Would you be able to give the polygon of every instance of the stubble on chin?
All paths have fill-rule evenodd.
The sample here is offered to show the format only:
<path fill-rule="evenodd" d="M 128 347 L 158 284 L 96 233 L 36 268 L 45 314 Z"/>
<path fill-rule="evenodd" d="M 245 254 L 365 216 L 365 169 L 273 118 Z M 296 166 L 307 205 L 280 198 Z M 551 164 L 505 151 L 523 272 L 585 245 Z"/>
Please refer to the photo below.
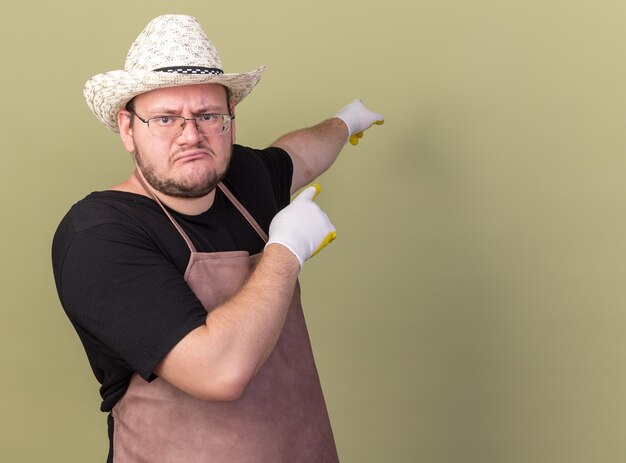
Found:
<path fill-rule="evenodd" d="M 136 164 L 150 186 L 160 193 L 171 197 L 189 199 L 194 199 L 204 197 L 216 188 L 219 183 L 224 177 L 228 169 L 232 155 L 232 146 L 226 164 L 222 172 L 214 169 L 207 173 L 206 178 L 198 181 L 185 181 L 181 179 L 159 176 L 152 165 L 146 165 L 143 161 L 140 153 L 137 151 L 133 153 Z"/>

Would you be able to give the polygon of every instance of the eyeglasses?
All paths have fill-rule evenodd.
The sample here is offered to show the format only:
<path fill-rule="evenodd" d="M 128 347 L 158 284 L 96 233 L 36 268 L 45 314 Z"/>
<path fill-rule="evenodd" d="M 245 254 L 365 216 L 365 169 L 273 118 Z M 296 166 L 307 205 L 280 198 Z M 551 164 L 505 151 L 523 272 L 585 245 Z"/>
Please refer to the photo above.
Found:
<path fill-rule="evenodd" d="M 189 118 L 181 116 L 157 116 L 146 120 L 133 111 L 129 111 L 133 114 L 142 122 L 147 125 L 151 134 L 156 137 L 165 138 L 175 138 L 181 135 L 188 121 L 194 121 L 196 128 L 201 135 L 208 136 L 222 135 L 230 130 L 231 122 L 236 116 L 228 114 L 203 114 Z"/>

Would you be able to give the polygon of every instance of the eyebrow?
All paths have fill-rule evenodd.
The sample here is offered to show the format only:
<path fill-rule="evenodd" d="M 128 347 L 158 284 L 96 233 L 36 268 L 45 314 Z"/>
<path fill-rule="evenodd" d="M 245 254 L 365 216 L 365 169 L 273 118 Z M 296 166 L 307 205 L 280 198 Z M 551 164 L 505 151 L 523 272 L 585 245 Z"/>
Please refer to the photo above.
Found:
<path fill-rule="evenodd" d="M 210 105 L 202 107 L 199 111 L 191 113 L 195 115 L 214 113 L 224 113 L 225 110 L 228 114 L 228 108 L 223 105 Z M 145 110 L 149 113 L 157 115 L 180 115 L 180 111 L 171 108 L 165 107 L 157 107 Z"/>

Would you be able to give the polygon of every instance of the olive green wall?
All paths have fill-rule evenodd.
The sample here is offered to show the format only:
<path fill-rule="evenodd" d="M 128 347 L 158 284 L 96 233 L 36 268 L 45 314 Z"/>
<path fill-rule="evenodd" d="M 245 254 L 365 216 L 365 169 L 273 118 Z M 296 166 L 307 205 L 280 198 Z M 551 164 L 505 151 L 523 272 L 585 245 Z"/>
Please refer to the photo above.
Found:
<path fill-rule="evenodd" d="M 372 128 L 358 147 L 347 146 L 333 169 L 320 178 L 324 189 L 319 201 L 338 227 L 338 240 L 307 264 L 302 276 L 306 312 L 341 458 L 346 462 L 621 462 L 626 460 L 626 181 L 626 3 L 606 0 L 424 0 L 283 2 L 278 0 L 232 2 L 135 0 L 103 2 L 24 2 L 3 9 L 0 21 L 2 161 L 2 278 L 0 332 L 0 462 L 104 462 L 107 420 L 99 410 L 98 389 L 78 339 L 58 304 L 50 268 L 50 242 L 58 221 L 72 204 L 92 190 L 104 189 L 124 179 L 132 166 L 117 137 L 99 125 L 82 100 L 82 85 L 92 74 L 121 68 L 128 47 L 148 21 L 158 14 L 176 12 L 196 15 L 220 50 L 227 73 L 268 65 L 265 78 L 238 110 L 238 142 L 263 147 L 288 130 L 315 123 L 357 96 L 386 117 L 386 125 Z"/>

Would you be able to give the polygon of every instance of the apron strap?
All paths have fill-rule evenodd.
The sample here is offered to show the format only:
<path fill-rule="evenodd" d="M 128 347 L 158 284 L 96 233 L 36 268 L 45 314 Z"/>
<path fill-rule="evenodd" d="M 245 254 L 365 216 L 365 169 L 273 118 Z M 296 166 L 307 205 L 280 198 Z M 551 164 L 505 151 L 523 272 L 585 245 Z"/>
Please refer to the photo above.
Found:
<path fill-rule="evenodd" d="M 192 253 L 197 252 L 195 247 L 191 240 L 186 233 L 148 185 L 146 183 L 135 169 L 134 175 L 148 194 L 162 209 L 184 240 Z M 243 216 L 260 236 L 265 243 L 269 240 L 268 236 L 247 210 L 236 198 L 224 184 L 220 182 L 217 186 Z"/>
<path fill-rule="evenodd" d="M 238 210 L 250 224 L 266 244 L 269 239 L 268 236 L 265 232 L 243 205 L 242 205 L 227 187 L 221 182 L 218 185 L 218 187 Z"/>
<path fill-rule="evenodd" d="M 152 190 L 138 173 L 136 169 L 134 174 L 141 184 L 144 189 L 149 195 L 162 209 L 179 233 L 182 236 L 189 248 L 192 253 L 196 253 L 196 248 L 189 237 L 178 223 Z"/>

